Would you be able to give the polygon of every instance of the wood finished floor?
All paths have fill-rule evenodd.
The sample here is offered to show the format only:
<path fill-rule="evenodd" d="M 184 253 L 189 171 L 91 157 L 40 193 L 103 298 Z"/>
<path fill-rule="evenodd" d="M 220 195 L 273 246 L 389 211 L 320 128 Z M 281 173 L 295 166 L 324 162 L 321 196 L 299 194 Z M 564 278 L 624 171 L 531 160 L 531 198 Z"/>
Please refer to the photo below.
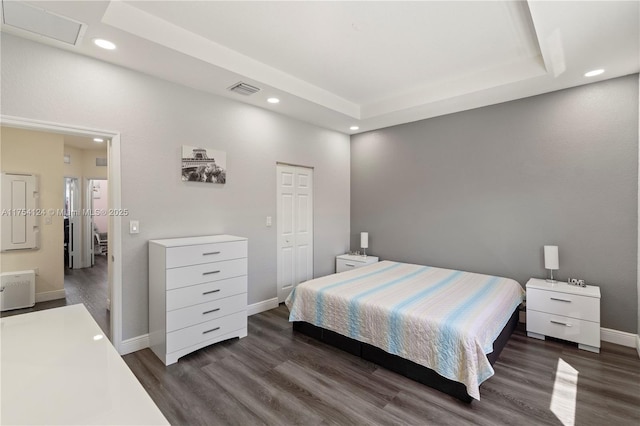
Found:
<path fill-rule="evenodd" d="M 66 298 L 36 303 L 34 307 L 3 312 L 0 314 L 0 318 L 30 312 L 54 308 L 81 303 L 85 305 L 92 316 L 106 335 L 109 336 L 110 328 L 110 317 L 107 308 L 108 291 L 107 272 L 107 256 L 103 255 L 95 255 L 95 265 L 91 268 L 71 269 L 65 268 L 64 285 Z"/>
<path fill-rule="evenodd" d="M 481 400 L 468 405 L 418 383 L 293 331 L 288 319 L 288 310 L 282 305 L 276 309 L 249 317 L 249 337 L 216 344 L 181 358 L 177 364 L 165 367 L 148 348 L 123 357 L 126 362 L 172 425 L 275 425 L 384 424 L 435 425 L 563 425 L 550 408 L 557 368 L 560 358 L 578 371 L 577 392 L 574 411 L 569 403 L 563 406 L 570 411 L 563 424 L 570 424 L 573 411 L 575 425 L 640 425 L 640 361 L 636 350 L 604 342 L 600 355 L 583 351 L 568 342 L 531 340 L 521 328 L 514 333 L 495 366 L 495 375 L 481 386 Z M 556 391 L 556 395 L 571 395 L 571 384 Z"/>

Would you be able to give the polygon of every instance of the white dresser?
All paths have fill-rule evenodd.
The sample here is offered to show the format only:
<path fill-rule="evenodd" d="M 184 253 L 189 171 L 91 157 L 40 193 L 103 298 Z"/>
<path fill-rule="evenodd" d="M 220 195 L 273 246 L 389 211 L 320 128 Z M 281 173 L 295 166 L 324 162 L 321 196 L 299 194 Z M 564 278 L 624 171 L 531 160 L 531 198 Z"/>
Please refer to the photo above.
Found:
<path fill-rule="evenodd" d="M 248 242 L 246 238 L 228 235 L 155 240 L 149 240 L 149 336 L 151 350 L 167 365 L 175 363 L 180 357 L 211 344 L 236 337 L 244 338 L 247 334 L 247 265 Z"/>
<path fill-rule="evenodd" d="M 379 261 L 378 257 L 374 256 L 368 256 L 356 255 L 344 254 L 336 257 L 336 273 L 343 272 L 349 270 L 358 268 L 369 265 L 375 263 Z"/>
<path fill-rule="evenodd" d="M 544 340 L 545 335 L 578 343 L 578 348 L 598 353 L 600 349 L 600 287 L 593 286 L 580 287 L 561 282 L 550 283 L 545 280 L 532 278 L 526 283 L 527 307 L 527 318 L 526 323 L 528 336 Z"/>

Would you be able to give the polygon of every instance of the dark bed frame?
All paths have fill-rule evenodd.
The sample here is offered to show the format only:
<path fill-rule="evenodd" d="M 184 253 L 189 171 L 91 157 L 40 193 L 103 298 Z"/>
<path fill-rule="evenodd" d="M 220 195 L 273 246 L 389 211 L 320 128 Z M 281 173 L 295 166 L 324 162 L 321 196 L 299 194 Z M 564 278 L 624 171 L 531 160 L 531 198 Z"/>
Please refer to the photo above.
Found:
<path fill-rule="evenodd" d="M 381 349 L 366 343 L 363 343 L 335 332 L 301 321 L 293 322 L 293 330 L 299 332 L 369 361 L 421 383 L 455 397 L 466 403 L 471 403 L 472 397 L 468 395 L 464 384 L 443 377 L 433 370 L 396 355 L 390 354 Z M 493 344 L 494 350 L 486 356 L 492 366 L 496 362 L 501 352 L 518 323 L 518 310 L 517 308 Z"/>

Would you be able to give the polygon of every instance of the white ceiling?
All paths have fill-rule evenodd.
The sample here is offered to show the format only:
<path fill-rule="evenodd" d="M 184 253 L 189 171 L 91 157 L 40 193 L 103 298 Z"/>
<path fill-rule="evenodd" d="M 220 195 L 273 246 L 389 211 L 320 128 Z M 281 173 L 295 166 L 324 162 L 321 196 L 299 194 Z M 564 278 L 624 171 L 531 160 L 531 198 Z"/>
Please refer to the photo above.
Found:
<path fill-rule="evenodd" d="M 634 73 L 640 71 L 639 1 L 571 1 L 371 2 L 117 1 L 27 2 L 88 25 L 77 47 L 2 25 L 1 30 L 124 66 L 205 91 L 262 107 L 314 124 L 346 133 L 356 133 L 525 97 Z M 226 89 L 240 80 L 263 89 L 247 98 Z M 119 46 L 114 52 L 98 49 L 91 41 L 94 37 L 108 38 Z M 606 73 L 594 78 L 584 78 L 584 72 L 603 67 Z M 280 97 L 280 105 L 266 104 L 266 97 Z M 353 124 L 361 128 L 355 132 L 348 129 Z"/>

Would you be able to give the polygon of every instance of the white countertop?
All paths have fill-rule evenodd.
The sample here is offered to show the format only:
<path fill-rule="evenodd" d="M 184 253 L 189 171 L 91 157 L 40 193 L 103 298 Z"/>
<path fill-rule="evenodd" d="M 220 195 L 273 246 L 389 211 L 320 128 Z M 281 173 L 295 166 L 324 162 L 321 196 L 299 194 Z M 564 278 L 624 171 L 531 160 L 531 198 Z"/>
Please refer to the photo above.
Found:
<path fill-rule="evenodd" d="M 8 317 L 0 319 L 0 424 L 48 424 L 82 425 L 99 424 L 106 425 L 169 424 L 160 411 L 83 305 L 79 304 Z"/>

